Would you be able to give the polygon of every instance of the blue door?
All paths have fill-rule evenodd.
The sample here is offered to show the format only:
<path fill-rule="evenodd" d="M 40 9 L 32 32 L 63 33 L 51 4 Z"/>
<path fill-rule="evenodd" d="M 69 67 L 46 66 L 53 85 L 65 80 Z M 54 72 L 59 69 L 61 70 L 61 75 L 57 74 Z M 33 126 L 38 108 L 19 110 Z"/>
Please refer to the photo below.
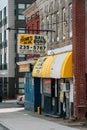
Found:
<path fill-rule="evenodd" d="M 37 111 L 37 107 L 40 106 L 41 106 L 41 101 L 40 86 L 40 78 L 34 78 L 32 77 L 32 73 L 30 72 L 28 73 L 26 73 L 25 76 L 25 109 L 27 109 L 31 111 Z"/>
<path fill-rule="evenodd" d="M 33 80 L 31 73 L 26 73 L 25 78 L 25 109 L 28 109 L 34 111 L 34 80 L 33 82 L 34 78 Z"/>

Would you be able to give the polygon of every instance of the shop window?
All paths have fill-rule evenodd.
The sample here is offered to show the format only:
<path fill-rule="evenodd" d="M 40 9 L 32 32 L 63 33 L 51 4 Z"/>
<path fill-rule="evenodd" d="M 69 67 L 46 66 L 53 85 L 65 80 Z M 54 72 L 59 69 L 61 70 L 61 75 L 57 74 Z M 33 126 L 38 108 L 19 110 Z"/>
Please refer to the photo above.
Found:
<path fill-rule="evenodd" d="M 43 93 L 46 95 L 51 96 L 51 80 L 49 79 L 44 79 L 43 82 Z"/>

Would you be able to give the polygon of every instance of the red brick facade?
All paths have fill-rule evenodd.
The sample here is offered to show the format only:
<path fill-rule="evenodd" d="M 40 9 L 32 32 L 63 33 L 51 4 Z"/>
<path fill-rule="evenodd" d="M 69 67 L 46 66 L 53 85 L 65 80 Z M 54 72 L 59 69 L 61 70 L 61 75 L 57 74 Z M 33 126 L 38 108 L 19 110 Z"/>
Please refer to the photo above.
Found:
<path fill-rule="evenodd" d="M 85 0 L 85 63 L 86 73 L 86 77 L 87 75 L 87 1 Z"/>
<path fill-rule="evenodd" d="M 86 110 L 87 112 L 87 84 L 86 79 L 85 62 L 85 0 L 72 0 L 72 10 L 73 10 L 72 14 L 73 18 L 72 17 L 73 23 L 73 29 L 72 27 L 73 33 L 73 69 L 74 79 L 75 77 L 74 82 L 74 113 L 77 118 L 83 118 L 85 115 Z"/>
<path fill-rule="evenodd" d="M 28 32 L 26 33 L 31 34 L 40 34 L 40 31 L 37 30 L 40 30 L 40 19 L 39 12 L 36 12 L 36 13 L 32 15 L 28 18 L 27 19 L 27 26 Z"/>
<path fill-rule="evenodd" d="M 40 18 L 38 10 L 37 13 L 36 11 L 33 15 L 29 15 L 29 17 L 27 17 L 27 24 L 26 22 L 27 25 L 26 26 L 28 35 L 29 34 L 40 34 Z M 41 55 L 37 54 L 37 55 L 34 54 L 32 55 L 26 55 L 26 59 L 37 58 Z M 28 15 L 28 14 L 27 13 L 27 15 Z"/>

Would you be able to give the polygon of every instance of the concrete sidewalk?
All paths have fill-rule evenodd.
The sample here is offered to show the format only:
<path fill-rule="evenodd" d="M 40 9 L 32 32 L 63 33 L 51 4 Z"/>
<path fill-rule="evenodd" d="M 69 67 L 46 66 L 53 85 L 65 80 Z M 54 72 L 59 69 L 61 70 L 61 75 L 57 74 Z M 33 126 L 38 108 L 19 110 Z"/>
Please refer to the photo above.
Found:
<path fill-rule="evenodd" d="M 39 115 L 37 113 L 31 112 L 26 110 L 26 111 L 29 115 L 43 119 L 53 122 L 57 123 L 61 125 L 72 127 L 76 128 L 80 128 L 81 130 L 85 129 L 83 130 L 87 130 L 87 121 L 85 120 L 80 120 L 82 121 L 76 120 L 78 121 L 71 119 L 65 119 L 65 120 L 62 118 L 58 118 L 57 116 L 53 116 L 49 115 L 43 113 Z"/>
<path fill-rule="evenodd" d="M 1 114 L 0 112 L 0 124 L 1 124 L 6 127 L 9 129 L 7 130 L 59 130 L 57 129 L 61 130 L 59 129 L 64 130 L 79 130 L 76 128 L 74 128 L 63 125 L 57 122 L 51 120 L 51 117 L 50 120 L 46 119 L 48 118 L 42 115 L 37 115 L 37 113 L 30 112 L 23 110 L 19 110 L 21 111 L 16 111 L 9 113 L 5 113 Z"/>
<path fill-rule="evenodd" d="M 2 124 L 10 130 L 31 130 L 29 129 L 34 130 L 59 130 L 57 129 L 66 130 L 87 130 L 87 125 L 86 127 L 81 124 L 81 122 L 71 122 L 68 120 L 64 120 L 61 118 L 56 118 L 48 116 L 43 115 L 45 114 L 38 115 L 37 113 L 28 111 L 24 109 L 20 110 L 22 109 L 18 110 L 20 109 L 16 110 L 18 109 L 14 110 L 14 113 L 13 111 L 9 113 L 10 112 L 4 113 L 0 113 L 0 123 Z"/>
<path fill-rule="evenodd" d="M 58 129 L 65 130 L 65 129 L 67 130 L 71 130 L 71 128 L 73 128 L 72 130 L 76 130 L 78 129 L 83 130 L 87 130 L 87 122 L 73 121 L 73 122 L 70 120 L 63 120 L 62 118 L 58 118 L 57 116 L 52 117 L 49 115 L 48 117 L 48 115 L 43 113 L 39 114 L 35 112 L 33 112 L 26 110 L 22 107 L 17 106 L 16 101 L 17 100 L 7 100 L 3 101 L 0 105 L 0 124 L 4 125 L 5 126 L 10 130 L 29 130 L 29 128 L 30 126 L 30 129 L 35 130 L 54 130 Z M 1 130 L 5 130 L 4 128 Z M 56 125 L 56 129 L 55 127 Z"/>

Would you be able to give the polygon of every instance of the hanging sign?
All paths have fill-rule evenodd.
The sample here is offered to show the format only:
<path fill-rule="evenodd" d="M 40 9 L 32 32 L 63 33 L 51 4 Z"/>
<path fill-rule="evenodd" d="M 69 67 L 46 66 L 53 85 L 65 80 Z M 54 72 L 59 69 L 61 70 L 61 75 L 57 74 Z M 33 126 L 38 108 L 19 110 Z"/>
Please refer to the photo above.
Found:
<path fill-rule="evenodd" d="M 47 52 L 47 40 L 46 36 L 39 35 L 25 34 L 18 34 L 18 53 L 21 54 L 46 54 Z"/>
<path fill-rule="evenodd" d="M 19 66 L 19 72 L 30 72 L 30 64 L 22 64 L 20 65 Z"/>

